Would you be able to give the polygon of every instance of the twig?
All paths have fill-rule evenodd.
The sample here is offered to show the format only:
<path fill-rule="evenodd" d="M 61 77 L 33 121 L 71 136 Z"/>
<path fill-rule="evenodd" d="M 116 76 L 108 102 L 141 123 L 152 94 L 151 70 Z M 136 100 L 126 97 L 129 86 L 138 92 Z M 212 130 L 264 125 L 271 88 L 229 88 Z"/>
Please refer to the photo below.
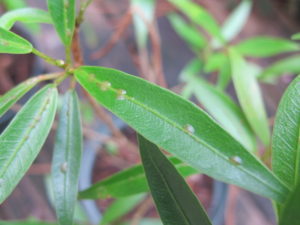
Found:
<path fill-rule="evenodd" d="M 64 69 L 68 66 L 67 65 L 63 60 L 58 60 L 51 57 L 41 52 L 34 48 L 32 49 L 32 53 L 38 56 L 43 59 L 50 64 L 54 65 L 63 69 Z"/>
<path fill-rule="evenodd" d="M 121 18 L 116 30 L 106 45 L 102 48 L 96 52 L 91 55 L 91 59 L 95 60 L 103 57 L 111 51 L 111 50 L 117 43 L 123 35 L 126 30 L 131 23 L 132 19 L 132 17 L 131 10 L 128 10 L 125 15 Z"/>
<path fill-rule="evenodd" d="M 72 52 L 75 64 L 75 67 L 78 67 L 84 64 L 84 59 L 83 61 L 82 53 L 80 45 L 79 28 L 80 24 L 77 24 L 74 33 L 72 43 Z"/>

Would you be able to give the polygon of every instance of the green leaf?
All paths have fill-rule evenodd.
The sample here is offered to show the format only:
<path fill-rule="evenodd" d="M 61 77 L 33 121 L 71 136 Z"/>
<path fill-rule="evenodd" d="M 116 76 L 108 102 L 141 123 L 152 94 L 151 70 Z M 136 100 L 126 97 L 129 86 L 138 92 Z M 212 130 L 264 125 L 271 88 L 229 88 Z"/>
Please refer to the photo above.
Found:
<path fill-rule="evenodd" d="M 57 89 L 52 85 L 48 85 L 32 97 L 24 106 L 0 136 L 0 204 L 5 200 L 14 189 L 31 165 L 39 152 L 43 144 L 47 137 L 54 119 L 57 103 Z"/>
<path fill-rule="evenodd" d="M 295 74 L 300 73 L 300 55 L 296 55 L 289 57 L 278 61 L 273 64 L 265 69 L 259 76 L 259 79 L 266 81 L 272 80 L 277 77 L 285 74 L 286 73 L 290 73 Z"/>
<path fill-rule="evenodd" d="M 46 11 L 34 8 L 21 8 L 23 9 L 18 9 L 10 11 L 4 14 L 0 17 L 0 27 L 5 28 L 3 29 L 9 30 L 13 27 L 14 23 L 18 21 L 25 23 L 47 23 L 51 24 L 52 20 L 49 15 Z"/>
<path fill-rule="evenodd" d="M 144 80 L 119 71 L 107 68 L 83 66 L 75 70 L 75 76 L 78 82 L 99 102 L 129 124 L 138 132 L 154 143 L 173 154 L 180 159 L 203 172 L 217 179 L 240 186 L 254 192 L 281 202 L 285 199 L 288 189 L 254 156 L 250 153 L 206 114 L 194 104 L 169 91 Z"/>
<path fill-rule="evenodd" d="M 294 40 L 300 40 L 300 33 L 295 33 L 297 34 L 292 35 L 291 39 Z"/>
<path fill-rule="evenodd" d="M 195 76 L 190 76 L 189 82 L 193 87 L 193 92 L 196 97 L 199 101 L 210 114 L 218 121 L 219 121 L 223 128 L 244 146 L 248 150 L 252 152 L 257 152 L 257 147 L 255 137 L 243 113 L 240 108 L 236 105 L 232 99 L 222 91 L 221 91 L 204 80 L 200 78 L 196 78 Z"/>
<path fill-rule="evenodd" d="M 124 198 L 116 199 L 106 210 L 101 221 L 100 225 L 106 225 L 111 224 L 114 222 L 115 222 L 125 215 L 131 211 L 145 198 L 145 194 L 139 194 L 141 195 L 136 195 Z"/>
<path fill-rule="evenodd" d="M 10 90 L 2 96 L 0 98 L 0 117 L 6 112 L 10 109 L 10 107 L 14 104 L 25 94 L 39 82 L 36 78 L 32 78 L 28 80 L 24 82 L 23 82 L 12 89 Z"/>
<path fill-rule="evenodd" d="M 299 205 L 300 199 L 300 182 L 298 182 L 298 183 L 293 190 L 289 196 L 288 200 L 287 201 L 283 206 L 282 210 L 279 216 L 279 225 L 299 225 L 300 217 L 300 212 L 299 214 L 300 208 L 300 203 Z M 300 148 L 298 148 L 298 151 L 300 151 Z"/>
<path fill-rule="evenodd" d="M 233 49 L 229 49 L 229 56 L 231 63 L 232 73 L 232 77 L 234 85 L 239 101 L 248 121 L 254 132 L 258 135 L 265 145 L 268 145 L 270 138 L 270 133 L 268 125 L 268 121 L 259 85 L 256 78 L 255 73 L 238 52 Z"/>
<path fill-rule="evenodd" d="M 300 76 L 298 76 L 289 86 L 285 92 L 280 102 L 276 115 L 272 140 L 272 150 L 273 154 L 272 159 L 272 164 L 275 174 L 290 187 L 295 186 L 299 179 L 300 173 L 300 105 Z"/>
<path fill-rule="evenodd" d="M 222 34 L 224 38 L 226 41 L 230 41 L 236 37 L 241 31 L 245 25 L 249 17 L 251 11 L 252 5 L 252 1 L 248 0 L 242 0 L 241 2 L 234 10 L 226 20 L 223 25 L 222 30 Z"/>
<path fill-rule="evenodd" d="M 284 39 L 271 37 L 253 37 L 255 38 L 248 39 L 239 43 L 235 47 L 239 53 L 240 53 L 244 56 L 259 57 L 269 57 L 288 52 L 299 51 L 300 49 L 299 44 Z"/>
<path fill-rule="evenodd" d="M 196 28 L 184 21 L 182 17 L 175 13 L 172 13 L 168 15 L 168 19 L 176 32 L 190 47 L 193 51 L 198 51 L 203 48 L 206 44 L 206 40 L 204 36 Z"/>
<path fill-rule="evenodd" d="M 173 4 L 180 10 L 194 23 L 201 26 L 202 27 L 213 37 L 222 43 L 224 43 L 224 38 L 223 38 L 221 33 L 220 28 L 216 21 L 211 14 L 198 4 L 195 3 L 189 0 L 167 0 Z"/>
<path fill-rule="evenodd" d="M 156 0 L 142 0 L 144 1 L 138 0 L 131 0 L 131 7 L 137 9 L 143 15 L 143 19 L 139 16 L 141 15 L 135 13 L 133 16 L 133 20 L 135 29 L 135 34 L 139 48 L 145 48 L 147 44 L 148 36 L 148 27 L 143 20 L 146 20 L 150 23 L 152 23 L 154 17 Z"/>
<path fill-rule="evenodd" d="M 141 193 L 149 191 L 147 183 L 142 165 L 137 165 L 121 171 L 93 185 L 89 188 L 79 193 L 79 198 L 84 199 L 110 198 L 111 197 L 117 198 L 121 198 Z M 199 173 L 198 171 L 187 165 L 183 163 L 179 160 L 173 157 L 170 157 L 170 160 L 181 174 L 182 176 L 186 177 L 190 175 Z"/>
<path fill-rule="evenodd" d="M 75 0 L 47 0 L 48 4 L 48 8 L 57 32 L 59 35 L 62 41 L 66 46 L 70 46 L 75 26 Z"/>
<path fill-rule="evenodd" d="M 220 70 L 224 64 L 228 62 L 228 58 L 227 57 L 224 53 L 218 52 L 214 54 L 213 54 L 208 57 L 204 67 L 204 71 L 208 73 L 209 73 Z"/>
<path fill-rule="evenodd" d="M 221 90 L 225 90 L 229 84 L 231 80 L 231 69 L 230 62 L 227 57 L 227 59 L 225 63 L 224 63 L 220 69 L 218 76 L 217 87 Z"/>
<path fill-rule="evenodd" d="M 32 47 L 31 43 L 12 32 L 6 30 L 0 27 L 0 53 L 20 54 L 30 53 L 31 52 L 33 47 Z"/>
<path fill-rule="evenodd" d="M 6 8 L 6 10 L 13 10 L 18 8 L 22 8 L 26 7 L 27 4 L 26 4 L 25 0 L 3 0 L 3 2 Z"/>
<path fill-rule="evenodd" d="M 210 225 L 211 223 L 205 211 L 192 191 L 183 178 L 172 164 L 156 146 L 138 134 L 138 139 L 141 157 L 147 180 L 149 186 L 158 211 L 162 220 L 164 225 Z"/>
<path fill-rule="evenodd" d="M 63 104 L 60 114 L 60 116 L 54 150 L 52 166 L 52 175 L 55 209 L 60 225 L 72 225 L 73 221 L 74 211 L 76 203 L 78 191 L 78 184 L 82 146 L 82 135 L 78 99 L 75 90 L 69 90 L 64 97 Z"/>

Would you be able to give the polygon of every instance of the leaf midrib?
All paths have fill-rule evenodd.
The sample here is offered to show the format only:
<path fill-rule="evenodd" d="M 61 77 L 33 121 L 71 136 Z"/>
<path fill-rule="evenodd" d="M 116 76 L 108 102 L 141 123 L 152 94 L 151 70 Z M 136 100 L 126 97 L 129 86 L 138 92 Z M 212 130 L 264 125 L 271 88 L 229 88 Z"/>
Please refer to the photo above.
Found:
<path fill-rule="evenodd" d="M 159 113 L 146 105 L 138 101 L 134 98 L 128 97 L 126 94 L 126 99 L 139 106 L 145 110 L 155 115 L 155 116 L 168 123 L 175 128 L 186 134 L 196 141 L 197 143 L 201 144 L 211 151 L 213 152 L 222 159 L 228 162 L 228 161 L 227 157 L 222 155 L 221 153 L 207 143 L 206 142 L 202 142 L 197 136 L 191 134 L 183 129 L 183 128 Z M 252 173 L 242 167 L 239 166 L 235 168 L 237 168 L 252 177 L 256 180 L 268 187 L 275 193 L 278 193 L 282 198 L 282 193 L 266 182 L 258 177 L 257 177 Z M 79 70 L 77 70 L 82 72 L 80 76 L 81 76 L 84 81 L 83 83 L 87 83 L 85 77 L 84 79 L 84 75 L 88 76 L 88 72 L 87 72 L 83 69 Z M 289 190 L 283 183 L 274 176 L 272 178 L 275 180 L 285 188 Z M 272 175 L 272 172 L 268 170 L 266 166 L 258 161 L 257 162 L 264 168 Z M 94 80 L 98 83 L 102 82 L 97 79 Z M 111 87 L 110 89 L 116 92 L 117 90 Z M 174 94 L 173 93 L 167 90 L 164 91 L 166 91 L 170 94 Z M 214 120 L 210 122 L 214 123 Z M 115 113 L 118 114 L 120 113 Z"/>
<path fill-rule="evenodd" d="M 162 115 L 158 112 L 139 102 L 134 99 L 130 98 L 125 98 L 130 101 L 131 101 L 136 104 L 160 118 L 168 123 L 181 131 L 186 134 L 200 144 L 204 145 L 205 147 L 213 152 L 217 155 L 222 159 L 228 162 L 228 161 L 227 157 L 222 154 L 213 147 L 211 146 L 207 143 L 203 141 L 196 136 L 191 134 L 175 123 Z M 264 184 L 277 193 L 279 193 L 281 197 L 281 194 L 281 193 L 272 186 L 271 186 L 263 180 L 262 180 L 254 175 L 250 172 L 242 167 L 238 166 L 235 168 L 237 168 L 244 172 L 248 174 L 255 179 Z M 262 167 L 265 167 L 265 165 L 261 164 Z"/>
<path fill-rule="evenodd" d="M 49 103 L 47 102 L 50 98 L 51 100 L 51 95 L 45 95 L 47 96 L 45 100 L 41 106 L 40 109 L 36 115 L 38 116 L 36 117 L 35 117 L 29 127 L 26 131 L 25 134 L 22 139 L 16 147 L 14 152 L 9 161 L 2 167 L 4 169 L 0 170 L 0 177 L 3 177 L 3 175 L 8 168 L 14 160 L 16 155 L 18 154 L 22 147 L 25 142 L 29 140 L 25 138 L 28 136 L 29 137 L 31 132 L 35 129 L 37 124 L 42 123 L 42 119 L 41 119 L 38 121 L 36 121 L 36 118 L 40 116 L 41 118 L 44 112 L 45 113 L 47 112 L 46 108 L 48 108 L 47 104 L 48 105 L 50 105 L 50 101 Z M 50 92 L 50 90 L 47 91 Z M 42 109 L 44 108 L 45 106 L 45 109 Z"/>
<path fill-rule="evenodd" d="M 67 121 L 68 121 L 67 128 L 66 149 L 64 157 L 67 163 L 67 170 L 64 176 L 64 195 L 65 201 L 63 201 L 64 203 L 64 209 L 67 209 L 67 203 L 68 197 L 67 199 L 68 193 L 67 195 L 68 190 L 67 186 L 69 179 L 68 181 L 69 170 L 72 169 L 72 168 L 69 162 L 69 157 L 72 146 L 72 143 L 70 142 L 72 135 L 72 120 L 73 116 L 72 111 L 73 105 L 71 93 L 67 93 L 69 94 L 68 99 L 68 104 L 66 113 Z M 64 212 L 64 213 L 67 218 L 68 213 L 67 212 L 68 210 Z"/>
<path fill-rule="evenodd" d="M 165 177 L 164 173 L 158 168 L 153 159 L 152 155 L 151 155 L 148 153 L 146 153 L 150 158 L 152 164 L 157 171 L 159 175 L 163 181 L 165 185 L 167 190 L 170 194 L 171 197 L 175 203 L 176 208 L 177 208 L 182 215 L 187 225 L 192 225 L 192 222 L 191 224 L 188 217 L 185 213 L 185 212 L 179 203 L 180 201 L 179 202 L 174 194 L 173 195 L 172 189 Z M 148 150 L 143 150 L 146 151 Z"/>

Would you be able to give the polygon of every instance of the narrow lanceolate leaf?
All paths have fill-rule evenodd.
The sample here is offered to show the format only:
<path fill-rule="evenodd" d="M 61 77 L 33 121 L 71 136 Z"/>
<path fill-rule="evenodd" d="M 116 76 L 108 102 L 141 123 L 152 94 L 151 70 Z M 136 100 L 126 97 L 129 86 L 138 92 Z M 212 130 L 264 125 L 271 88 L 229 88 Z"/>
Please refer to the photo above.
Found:
<path fill-rule="evenodd" d="M 12 89 L 2 96 L 0 98 L 0 117 L 6 112 L 10 109 L 10 107 L 14 104 L 25 94 L 33 87 L 39 82 L 36 78 L 32 78 L 18 85 Z"/>
<path fill-rule="evenodd" d="M 48 8 L 57 32 L 59 35 L 63 43 L 68 47 L 71 43 L 72 38 L 75 26 L 75 0 L 47 0 L 48 4 Z"/>
<path fill-rule="evenodd" d="M 280 76 L 288 74 L 295 74 L 300 73 L 300 63 L 299 65 L 300 59 L 300 55 L 293 55 L 295 56 L 288 57 L 278 61 L 273 64 L 265 69 L 259 76 L 259 79 L 268 81 L 271 80 L 271 81 Z"/>
<path fill-rule="evenodd" d="M 281 212 L 279 216 L 279 225 L 299 225 L 300 217 L 300 212 L 299 214 L 300 208 L 300 182 L 298 182 L 298 183 L 295 187 L 289 196 L 288 200 L 287 201 L 283 206 Z"/>
<path fill-rule="evenodd" d="M 272 164 L 274 172 L 288 185 L 291 187 L 295 186 L 299 179 L 300 173 L 300 76 L 298 76 L 289 86 L 285 92 L 280 102 L 276 115 L 272 140 L 272 150 L 273 154 L 272 159 Z"/>
<path fill-rule="evenodd" d="M 116 199 L 105 211 L 102 218 L 100 225 L 105 225 L 112 224 L 124 216 L 131 211 L 145 198 L 145 194 L 139 194 L 141 195 L 136 195 L 128 197 Z"/>
<path fill-rule="evenodd" d="M 146 23 L 147 23 L 151 24 L 153 20 L 155 9 L 156 0 L 142 0 L 144 1 L 136 0 L 131 0 L 131 6 L 133 9 L 138 11 L 141 15 L 137 14 L 139 13 L 134 13 L 133 18 L 136 39 L 138 44 L 139 48 L 145 48 L 147 44 L 148 36 L 148 27 Z M 143 18 L 140 18 L 142 14 Z"/>
<path fill-rule="evenodd" d="M 236 45 L 237 52 L 238 50 L 242 55 L 246 56 L 257 57 L 268 57 L 288 52 L 299 51 L 300 49 L 300 45 L 297 43 L 287 40 L 279 38 L 269 37 L 255 37 L 250 39 L 249 39 L 239 43 L 239 44 Z"/>
<path fill-rule="evenodd" d="M 196 97 L 208 112 L 218 121 L 219 121 L 223 128 L 229 133 L 237 140 L 248 150 L 252 152 L 256 152 L 257 148 L 255 137 L 242 111 L 241 110 L 228 95 L 213 86 L 202 79 L 192 76 L 188 79 L 190 79 L 190 84 L 194 87 L 193 92 Z"/>
<path fill-rule="evenodd" d="M 0 27 L 1 27 L 7 30 L 10 30 L 14 24 L 17 21 L 25 23 L 47 23 L 51 24 L 52 20 L 49 15 L 46 11 L 34 8 L 21 8 L 23 9 L 18 9 L 10 11 L 6 13 L 0 17 Z"/>
<path fill-rule="evenodd" d="M 63 104 L 62 110 L 61 110 L 56 138 L 52 166 L 52 175 L 54 198 L 56 212 L 60 225 L 72 225 L 78 190 L 78 183 L 82 146 L 82 137 L 80 117 L 77 94 L 74 90 L 70 90 L 65 94 Z"/>
<path fill-rule="evenodd" d="M 144 80 L 116 70 L 105 68 L 84 66 L 75 70 L 75 76 L 79 83 L 98 101 L 104 106 L 125 121 L 138 132 L 157 145 L 170 152 L 183 161 L 189 164 L 195 168 L 217 179 L 243 187 L 249 190 L 281 202 L 286 198 L 285 194 L 288 190 L 257 158 L 250 153 L 230 135 L 225 131 L 204 112 L 194 104 L 165 89 L 150 83 Z"/>
<path fill-rule="evenodd" d="M 161 218 L 164 225 L 212 225 L 205 211 L 192 191 L 186 183 L 183 177 L 179 174 L 174 166 L 167 159 L 157 146 L 147 140 L 138 134 L 139 147 L 143 165 L 150 190 Z"/>
<path fill-rule="evenodd" d="M 172 26 L 178 35 L 190 46 L 192 50 L 197 51 L 198 51 L 204 47 L 206 43 L 206 39 L 205 38 L 200 32 L 197 28 L 186 22 L 184 20 L 181 16 L 175 13 L 173 13 L 168 15 L 168 18 Z"/>
<path fill-rule="evenodd" d="M 222 43 L 224 42 L 224 40 L 222 36 L 220 28 L 216 21 L 211 14 L 198 4 L 193 2 L 189 0 L 167 0 L 170 2 L 174 5 L 180 10 L 194 23 L 201 26 L 203 28 L 213 37 Z"/>
<path fill-rule="evenodd" d="M 226 41 L 230 41 L 238 35 L 243 28 L 247 21 L 249 17 L 251 11 L 252 5 L 252 1 L 248 0 L 243 0 L 234 10 L 226 20 L 223 25 L 222 30 L 222 34 L 224 38 Z"/>
<path fill-rule="evenodd" d="M 17 35 L 12 32 L 8 31 L 3 28 L 0 27 L 0 53 L 20 54 L 30 53 L 31 52 L 33 47 L 32 47 L 31 43 Z"/>
<path fill-rule="evenodd" d="M 257 135 L 258 135 L 265 145 L 268 145 L 270 138 L 270 134 L 268 126 L 268 122 L 261 93 L 257 80 L 254 73 L 241 56 L 238 52 L 233 49 L 229 49 L 229 54 L 231 65 L 232 73 L 232 77 L 235 89 L 237 93 L 239 101 L 248 121 L 250 125 Z"/>
<path fill-rule="evenodd" d="M 147 183 L 142 165 L 137 165 L 125 170 L 119 172 L 93 185 L 89 188 L 79 193 L 79 198 L 83 199 L 112 198 L 110 197 L 117 198 L 122 198 L 141 193 L 149 191 Z M 174 165 L 181 175 L 185 177 L 195 174 L 199 173 L 197 170 L 192 168 L 193 167 L 188 166 L 179 160 L 173 157 L 168 158 Z"/>
<path fill-rule="evenodd" d="M 56 110 L 57 102 L 57 89 L 52 85 L 48 85 L 32 97 L 24 106 L 0 136 L 0 204 L 7 198 L 32 164 L 47 137 L 53 122 Z"/>

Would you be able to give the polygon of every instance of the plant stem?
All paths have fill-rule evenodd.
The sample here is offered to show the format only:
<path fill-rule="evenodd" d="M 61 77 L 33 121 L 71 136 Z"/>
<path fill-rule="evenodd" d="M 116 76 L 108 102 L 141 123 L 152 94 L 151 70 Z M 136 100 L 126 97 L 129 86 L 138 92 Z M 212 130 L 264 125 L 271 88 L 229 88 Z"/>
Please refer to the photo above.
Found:
<path fill-rule="evenodd" d="M 66 65 L 64 61 L 62 60 L 58 60 L 51 57 L 41 52 L 34 48 L 33 47 L 32 53 L 34 53 L 36 55 L 40 57 L 50 64 L 51 64 L 64 69 L 66 68 Z"/>
<path fill-rule="evenodd" d="M 71 46 L 67 46 L 65 50 L 66 59 L 66 63 L 69 65 L 73 64 L 72 63 L 71 50 Z"/>
<path fill-rule="evenodd" d="M 81 24 L 82 23 L 85 11 L 90 4 L 91 4 L 93 0 L 87 0 L 83 2 L 81 2 L 79 14 L 78 15 L 76 21 L 77 24 Z"/>
<path fill-rule="evenodd" d="M 40 81 L 50 80 L 58 78 L 64 74 L 64 72 L 60 72 L 58 73 L 42 74 L 37 76 L 31 79 L 36 79 Z"/>

